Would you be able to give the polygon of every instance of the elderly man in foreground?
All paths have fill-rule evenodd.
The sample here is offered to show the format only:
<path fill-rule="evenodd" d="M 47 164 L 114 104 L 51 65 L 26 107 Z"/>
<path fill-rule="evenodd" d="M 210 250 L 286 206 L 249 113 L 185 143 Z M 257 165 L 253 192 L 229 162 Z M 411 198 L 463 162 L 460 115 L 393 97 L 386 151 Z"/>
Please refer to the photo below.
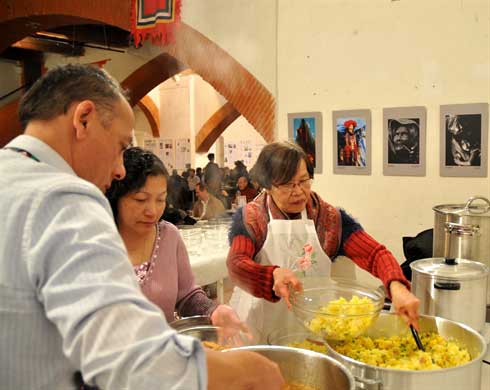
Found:
<path fill-rule="evenodd" d="M 101 69 L 80 65 L 68 65 L 53 69 L 33 85 L 20 104 L 19 117 L 25 133 L 11 141 L 0 153 L 0 246 L 0 375 L 2 389 L 71 389 L 74 371 L 81 371 L 84 381 L 103 389 L 278 389 L 284 383 L 277 366 L 261 356 L 250 352 L 223 353 L 204 350 L 198 340 L 178 334 L 169 327 L 161 311 L 147 300 L 140 291 L 124 246 L 114 224 L 109 205 L 103 193 L 115 178 L 120 180 L 125 174 L 122 157 L 131 140 L 134 116 L 117 82 Z"/>

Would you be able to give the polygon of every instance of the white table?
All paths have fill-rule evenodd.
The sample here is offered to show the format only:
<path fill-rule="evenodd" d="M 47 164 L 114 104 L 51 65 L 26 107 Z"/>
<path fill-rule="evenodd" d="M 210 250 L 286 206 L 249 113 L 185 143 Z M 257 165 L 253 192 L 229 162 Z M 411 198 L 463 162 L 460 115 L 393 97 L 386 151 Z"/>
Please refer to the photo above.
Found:
<path fill-rule="evenodd" d="M 224 303 L 223 279 L 228 276 L 228 272 L 226 264 L 226 260 L 228 253 L 228 248 L 220 249 L 218 249 L 212 252 L 205 252 L 201 255 L 191 254 L 189 257 L 192 270 L 195 278 L 196 284 L 203 286 L 217 282 L 217 297 L 218 303 Z"/>
<path fill-rule="evenodd" d="M 227 237 L 228 225 L 215 226 L 212 230 L 207 230 L 203 224 L 199 224 L 193 229 L 186 228 L 187 232 L 181 231 L 189 256 L 190 264 L 195 278 L 196 284 L 203 286 L 215 283 L 217 283 L 217 297 L 218 303 L 224 303 L 223 279 L 228 276 L 226 261 L 228 254 L 229 247 Z M 200 231 L 200 235 L 191 234 Z"/>

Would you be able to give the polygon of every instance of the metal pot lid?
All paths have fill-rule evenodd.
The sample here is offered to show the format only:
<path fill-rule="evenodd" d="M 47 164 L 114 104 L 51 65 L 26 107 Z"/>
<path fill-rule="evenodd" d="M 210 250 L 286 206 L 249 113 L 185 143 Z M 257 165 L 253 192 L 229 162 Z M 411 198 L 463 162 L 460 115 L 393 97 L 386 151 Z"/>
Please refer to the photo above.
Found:
<path fill-rule="evenodd" d="M 465 280 L 485 278 L 488 275 L 489 271 L 488 267 L 484 264 L 472 260 L 448 258 L 428 258 L 415 261 L 410 264 L 411 270 L 433 277 L 455 280 Z"/>
<path fill-rule="evenodd" d="M 473 216 L 490 217 L 490 200 L 482 196 L 475 196 L 469 198 L 466 204 L 450 204 L 440 205 L 433 207 L 433 210 L 444 214 L 454 214 L 460 216 Z M 483 202 L 474 203 L 478 200 Z"/>

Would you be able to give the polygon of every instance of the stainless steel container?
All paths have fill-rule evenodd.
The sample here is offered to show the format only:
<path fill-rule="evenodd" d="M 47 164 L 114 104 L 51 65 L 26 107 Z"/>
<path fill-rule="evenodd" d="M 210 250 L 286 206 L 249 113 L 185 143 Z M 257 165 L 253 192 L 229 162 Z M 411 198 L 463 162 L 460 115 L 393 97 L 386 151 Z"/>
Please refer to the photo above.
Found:
<path fill-rule="evenodd" d="M 490 201 L 486 198 L 482 196 L 475 196 L 468 199 L 467 204 L 449 204 L 434 206 L 435 216 L 433 242 L 433 257 L 461 258 L 478 261 L 490 267 Z M 487 296 L 486 303 L 490 306 L 490 279 L 488 281 Z"/>
<path fill-rule="evenodd" d="M 485 324 L 486 308 L 487 284 L 489 268 L 480 262 L 462 259 L 436 258 L 429 258 L 416 261 L 410 264 L 412 271 L 412 291 L 420 300 L 420 312 L 424 314 L 441 317 L 465 324 L 480 332 L 483 330 Z"/>
<path fill-rule="evenodd" d="M 486 351 L 486 345 L 483 337 L 474 330 L 462 324 L 438 317 L 420 316 L 421 330 L 436 332 L 446 338 L 454 338 L 469 350 L 471 357 L 471 361 L 463 365 L 445 369 L 421 371 L 406 370 L 383 368 L 363 363 L 338 353 L 333 348 L 329 348 L 330 355 L 342 363 L 350 370 L 358 384 L 358 389 L 369 390 L 421 390 L 448 389 L 480 390 L 482 361 Z M 410 330 L 403 320 L 393 313 L 381 313 L 374 325 L 365 334 L 372 337 L 384 337 L 409 334 Z"/>
<path fill-rule="evenodd" d="M 219 349 L 237 347 L 254 344 L 253 340 L 249 339 L 249 335 L 241 331 L 237 331 L 234 335 L 230 335 L 229 331 L 221 327 L 212 325 L 210 318 L 207 316 L 194 316 L 190 317 L 185 317 L 174 321 L 169 325 L 175 329 L 178 333 L 194 337 L 204 342 L 210 342 L 215 344 L 206 346 L 215 349 Z"/>
<path fill-rule="evenodd" d="M 293 382 L 307 385 L 319 390 L 331 389 L 340 390 L 355 390 L 354 378 L 351 373 L 341 363 L 326 355 L 319 353 L 302 349 L 280 346 L 273 346 L 259 345 L 254 346 L 235 348 L 226 351 L 241 350 L 245 350 L 259 353 L 278 364 L 284 377 L 287 382 Z"/>

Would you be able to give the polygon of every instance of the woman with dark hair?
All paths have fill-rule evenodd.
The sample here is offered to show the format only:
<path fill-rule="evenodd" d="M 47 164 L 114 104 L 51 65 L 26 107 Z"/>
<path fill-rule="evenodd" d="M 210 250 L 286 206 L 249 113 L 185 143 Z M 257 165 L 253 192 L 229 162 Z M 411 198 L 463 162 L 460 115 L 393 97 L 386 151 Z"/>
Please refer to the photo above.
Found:
<path fill-rule="evenodd" d="M 404 276 L 398 263 L 390 252 L 366 233 L 358 223 L 342 209 L 337 209 L 327 203 L 311 190 L 313 169 L 306 154 L 299 146 L 289 142 L 275 142 L 263 148 L 252 171 L 253 176 L 265 190 L 257 198 L 235 213 L 229 237 L 231 245 L 227 262 L 230 277 L 237 286 L 230 301 L 240 317 L 244 319 L 258 341 L 263 342 L 270 331 L 287 320 L 288 312 L 286 305 L 274 304 L 282 299 L 290 307 L 289 293 L 291 288 L 300 291 L 303 284 L 294 271 L 301 270 L 305 276 L 330 278 L 331 258 L 341 255 L 347 256 L 356 264 L 382 280 L 397 312 L 409 323 L 418 328 L 418 309 L 419 301 L 409 290 L 410 284 Z"/>
<path fill-rule="evenodd" d="M 127 173 L 123 180 L 113 182 L 107 194 L 119 232 L 124 242 L 143 294 L 163 311 L 168 322 L 174 321 L 174 311 L 181 317 L 200 315 L 208 315 L 214 325 L 223 326 L 232 332 L 240 330 L 246 331 L 246 327 L 241 322 L 231 307 L 224 305 L 216 305 L 194 281 L 186 248 L 177 228 L 165 221 L 159 221 L 166 207 L 168 172 L 159 158 L 152 153 L 136 147 L 124 151 L 124 165 Z"/>

